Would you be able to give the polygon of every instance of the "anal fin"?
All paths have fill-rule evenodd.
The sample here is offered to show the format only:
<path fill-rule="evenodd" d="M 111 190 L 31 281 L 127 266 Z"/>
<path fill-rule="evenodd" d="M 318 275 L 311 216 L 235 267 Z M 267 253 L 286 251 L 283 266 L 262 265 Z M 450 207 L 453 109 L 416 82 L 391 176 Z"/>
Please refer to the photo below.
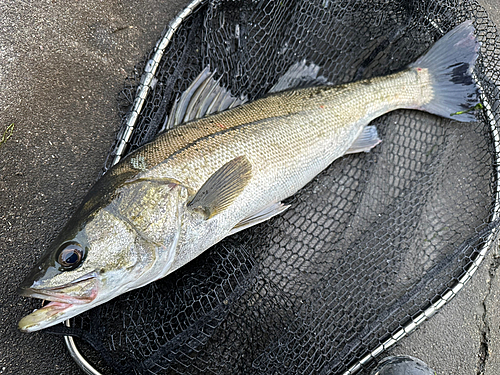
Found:
<path fill-rule="evenodd" d="M 241 221 L 230 231 L 228 235 L 231 235 L 255 225 L 265 221 L 283 212 L 291 206 L 289 205 L 285 205 L 280 202 L 276 202 L 278 203 L 273 203 L 247 217 Z"/>
<path fill-rule="evenodd" d="M 362 132 L 347 151 L 344 153 L 347 154 L 357 153 L 364 152 L 369 152 L 372 148 L 381 143 L 376 127 L 374 125 L 370 125 L 365 127 Z"/>

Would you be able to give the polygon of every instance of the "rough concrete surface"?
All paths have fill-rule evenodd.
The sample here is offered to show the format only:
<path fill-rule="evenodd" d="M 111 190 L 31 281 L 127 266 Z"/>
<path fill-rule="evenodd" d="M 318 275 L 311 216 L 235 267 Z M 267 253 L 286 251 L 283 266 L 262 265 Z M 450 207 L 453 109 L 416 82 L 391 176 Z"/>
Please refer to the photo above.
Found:
<path fill-rule="evenodd" d="M 500 253 L 498 248 L 495 248 L 491 256 L 491 261 L 488 270 L 488 276 L 489 288 L 484 303 L 485 314 L 484 315 L 482 330 L 486 342 L 483 346 L 485 359 L 482 361 L 485 363 L 484 370 L 484 375 L 493 375 L 498 374 L 500 367 L 500 316 L 499 312 L 500 290 L 500 274 L 499 270 L 500 264 Z"/>
<path fill-rule="evenodd" d="M 0 149 L 0 311 L 0 374 L 82 374 L 67 352 L 60 338 L 39 334 L 22 334 L 16 328 L 18 319 L 39 305 L 39 301 L 19 297 L 14 291 L 40 254 L 64 224 L 98 175 L 119 123 L 116 100 L 125 78 L 154 44 L 169 20 L 190 1 L 126 0 L 118 1 L 79 0 L 65 2 L 56 0 L 2 0 L 0 5 L 0 138 L 7 125 L 15 123 L 13 135 Z M 404 353 L 419 357 L 443 375 L 497 374 L 500 366 L 500 277 L 498 252 L 490 253 L 476 275 L 460 294 L 417 331 L 392 349 L 392 353 Z M 497 0 L 481 0 L 487 11 L 500 26 L 500 12 Z"/>

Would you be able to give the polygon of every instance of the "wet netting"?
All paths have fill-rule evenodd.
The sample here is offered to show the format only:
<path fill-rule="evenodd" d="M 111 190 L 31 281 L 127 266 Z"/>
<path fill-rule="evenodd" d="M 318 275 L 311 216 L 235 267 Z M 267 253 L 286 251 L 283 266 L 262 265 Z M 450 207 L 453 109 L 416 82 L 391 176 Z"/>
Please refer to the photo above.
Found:
<path fill-rule="evenodd" d="M 77 337 L 76 345 L 95 369 L 101 373 L 142 374 L 332 374 L 368 373 L 374 358 L 429 317 L 457 293 L 475 271 L 495 239 L 498 217 L 499 98 L 500 37 L 484 10 L 474 1 L 426 0 L 194 1 L 167 29 L 155 49 L 128 82 L 120 100 L 128 110 L 105 169 L 155 136 L 163 128 L 174 102 L 205 67 L 210 66 L 216 78 L 236 96 L 245 95 L 251 100 L 264 96 L 292 64 L 305 60 L 321 67 L 320 73 L 335 85 L 396 72 L 410 64 L 451 28 L 470 18 L 482 47 L 475 71 L 484 108 L 477 112 L 477 122 L 459 123 L 415 110 L 398 110 L 374 120 L 382 142 L 369 153 L 348 155 L 336 161 L 287 202 L 291 206 L 285 213 L 224 240 L 187 265 L 163 279 L 122 296 L 70 320 L 71 328 L 60 326 L 49 330 Z"/>

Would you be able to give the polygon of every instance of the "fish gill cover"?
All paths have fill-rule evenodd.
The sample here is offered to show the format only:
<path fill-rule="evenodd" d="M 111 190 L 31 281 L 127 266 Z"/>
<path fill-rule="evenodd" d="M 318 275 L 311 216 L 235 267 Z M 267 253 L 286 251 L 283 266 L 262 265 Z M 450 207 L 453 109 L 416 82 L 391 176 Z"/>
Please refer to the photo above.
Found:
<path fill-rule="evenodd" d="M 498 82 L 500 43 L 495 27 L 476 1 L 376 1 L 218 1 L 198 1 L 189 16 L 183 18 L 163 53 L 129 140 L 124 142 L 133 103 L 144 71 L 149 71 L 151 63 L 140 64 L 121 96 L 126 112 L 123 125 L 104 168 L 110 167 L 117 154 L 126 155 L 154 137 L 166 122 L 174 102 L 207 65 L 216 70 L 216 78 L 236 96 L 245 95 L 251 100 L 264 96 L 292 64 L 304 60 L 322 67 L 319 73 L 335 85 L 396 72 L 415 60 L 446 32 L 467 19 L 472 20 L 482 46 L 475 70 L 484 109 L 476 112 L 477 122 L 461 123 L 413 110 L 396 110 L 373 121 L 383 142 L 370 152 L 341 157 L 286 203 L 291 206 L 285 213 L 259 225 L 231 236 L 171 275 L 71 319 L 71 328 L 59 326 L 46 331 L 79 337 L 78 344 L 89 361 L 101 372 L 113 371 L 120 374 L 276 374 L 369 372 L 371 358 L 406 334 L 459 291 L 461 285 L 470 278 L 493 241 L 498 213 L 498 123 L 500 119 Z"/>

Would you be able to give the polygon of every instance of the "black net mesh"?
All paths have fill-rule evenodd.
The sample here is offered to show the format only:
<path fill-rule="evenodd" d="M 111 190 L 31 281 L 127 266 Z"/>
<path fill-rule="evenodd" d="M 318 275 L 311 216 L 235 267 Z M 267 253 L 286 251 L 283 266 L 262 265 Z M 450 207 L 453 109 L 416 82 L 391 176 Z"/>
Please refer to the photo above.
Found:
<path fill-rule="evenodd" d="M 282 215 L 228 238 L 170 276 L 72 319 L 71 328 L 57 327 L 51 331 L 78 336 L 81 349 L 97 369 L 124 374 L 224 374 L 321 373 L 342 374 L 428 312 L 430 307 L 440 305 L 467 277 L 481 259 L 496 224 L 498 136 L 496 122 L 500 120 L 498 83 L 500 43 L 495 27 L 476 1 L 419 0 L 269 1 L 217 1 L 203 2 L 182 22 L 165 51 L 125 153 L 129 152 L 155 137 L 177 98 L 206 65 L 218 71 L 223 85 L 252 99 L 263 96 L 293 63 L 305 59 L 322 67 L 321 74 L 336 84 L 395 72 L 415 60 L 446 32 L 466 19 L 472 19 L 482 46 L 475 73 L 482 90 L 482 101 L 486 108 L 478 114 L 476 123 L 457 123 L 422 112 L 406 110 L 395 111 L 374 121 L 383 142 L 369 153 L 350 155 L 340 158 L 286 203 L 292 206 Z M 122 95 L 122 104 L 130 109 L 145 65 L 141 65 Z M 117 148 L 108 158 L 106 169 L 110 166 Z"/>

